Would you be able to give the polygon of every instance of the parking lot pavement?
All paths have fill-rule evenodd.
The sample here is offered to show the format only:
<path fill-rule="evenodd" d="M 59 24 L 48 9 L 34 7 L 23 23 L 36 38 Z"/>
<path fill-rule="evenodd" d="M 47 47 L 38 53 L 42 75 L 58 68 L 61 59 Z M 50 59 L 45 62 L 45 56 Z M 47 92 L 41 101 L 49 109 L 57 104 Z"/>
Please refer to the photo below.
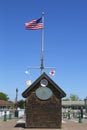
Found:
<path fill-rule="evenodd" d="M 16 120 L 15 119 L 4 121 L 0 119 L 0 130 L 14 130 L 15 128 Z"/>
<path fill-rule="evenodd" d="M 34 128 L 36 129 L 30 128 L 32 129 L 28 128 L 25 128 L 25 121 L 22 119 L 13 119 L 5 121 L 4 121 L 0 119 L 0 130 L 25 130 L 23 129 L 28 130 L 87 130 L 87 119 L 84 119 L 81 124 L 80 122 L 79 124 L 78 119 L 73 119 L 67 120 L 69 119 L 64 119 L 62 122 L 62 128 L 60 129 L 51 129 L 53 128 L 49 129 L 51 128 L 47 129 L 43 129 L 39 128 L 40 129 Z"/>
<path fill-rule="evenodd" d="M 74 119 L 68 120 L 69 119 L 64 119 L 62 125 L 62 129 L 65 130 L 84 130 L 82 129 L 87 130 L 87 119 L 83 119 L 81 123 L 80 124 L 78 119 Z"/>

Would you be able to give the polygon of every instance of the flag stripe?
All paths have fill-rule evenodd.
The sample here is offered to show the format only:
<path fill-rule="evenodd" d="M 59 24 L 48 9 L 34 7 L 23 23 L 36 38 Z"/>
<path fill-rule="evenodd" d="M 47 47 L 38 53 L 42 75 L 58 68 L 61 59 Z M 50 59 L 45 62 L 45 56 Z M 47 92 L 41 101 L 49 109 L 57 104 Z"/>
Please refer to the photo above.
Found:
<path fill-rule="evenodd" d="M 35 30 L 44 28 L 43 27 L 43 25 L 41 24 L 37 25 L 35 25 L 27 26 L 26 29 Z"/>

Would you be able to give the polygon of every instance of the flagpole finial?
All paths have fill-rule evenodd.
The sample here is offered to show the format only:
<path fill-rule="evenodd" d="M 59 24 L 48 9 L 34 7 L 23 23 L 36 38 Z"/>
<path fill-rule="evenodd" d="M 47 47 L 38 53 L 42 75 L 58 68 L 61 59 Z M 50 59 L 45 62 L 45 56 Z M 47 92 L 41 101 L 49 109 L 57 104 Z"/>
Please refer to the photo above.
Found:
<path fill-rule="evenodd" d="M 44 12 L 42 12 L 42 15 L 44 15 Z"/>

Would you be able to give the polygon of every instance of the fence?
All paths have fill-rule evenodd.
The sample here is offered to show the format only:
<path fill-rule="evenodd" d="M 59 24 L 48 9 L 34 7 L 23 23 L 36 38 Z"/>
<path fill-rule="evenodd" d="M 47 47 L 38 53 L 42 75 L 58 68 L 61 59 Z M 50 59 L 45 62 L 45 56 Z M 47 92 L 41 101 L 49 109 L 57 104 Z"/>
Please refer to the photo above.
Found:
<path fill-rule="evenodd" d="M 70 118 L 78 118 L 80 113 L 82 112 L 78 109 L 77 110 L 67 109 L 62 109 L 62 118 L 68 118 L 69 114 L 70 116 Z M 83 118 L 86 118 L 87 117 L 85 111 L 85 109 L 83 109 L 83 113 L 81 114 L 83 114 Z"/>
<path fill-rule="evenodd" d="M 5 114 L 8 119 L 10 115 L 12 117 L 10 118 L 15 118 L 15 117 L 19 118 L 23 118 L 25 115 L 25 110 L 23 109 L 18 110 L 10 109 L 4 109 L 0 110 L 0 118 L 4 118 Z"/>

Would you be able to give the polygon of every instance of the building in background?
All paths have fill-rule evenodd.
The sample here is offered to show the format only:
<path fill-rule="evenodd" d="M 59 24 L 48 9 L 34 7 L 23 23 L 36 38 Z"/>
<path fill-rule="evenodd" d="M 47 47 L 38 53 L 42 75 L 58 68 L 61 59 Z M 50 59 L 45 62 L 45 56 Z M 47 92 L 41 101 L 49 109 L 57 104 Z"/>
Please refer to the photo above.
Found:
<path fill-rule="evenodd" d="M 13 105 L 13 103 L 9 101 L 0 100 L 0 109 L 8 109 L 12 107 Z"/>

